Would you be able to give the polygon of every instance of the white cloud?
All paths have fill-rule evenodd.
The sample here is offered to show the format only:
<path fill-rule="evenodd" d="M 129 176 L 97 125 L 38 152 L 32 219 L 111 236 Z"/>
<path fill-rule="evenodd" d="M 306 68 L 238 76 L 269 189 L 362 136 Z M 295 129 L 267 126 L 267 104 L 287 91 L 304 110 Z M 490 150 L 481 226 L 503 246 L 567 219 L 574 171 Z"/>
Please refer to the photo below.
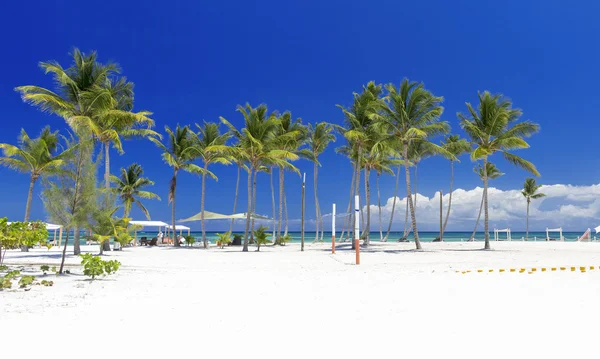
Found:
<path fill-rule="evenodd" d="M 558 184 L 544 186 L 539 190 L 546 194 L 544 198 L 532 201 L 530 208 L 530 231 L 543 230 L 547 227 L 556 227 L 561 226 L 567 230 L 573 230 L 582 231 L 589 227 L 594 227 L 600 224 L 600 184 L 585 186 L 577 186 Z M 490 186 L 488 191 L 489 197 L 489 215 L 491 228 L 502 228 L 509 227 L 516 231 L 525 229 L 526 201 L 519 189 L 505 191 Z M 483 190 L 480 186 L 470 190 L 457 189 L 453 192 L 452 201 L 452 209 L 447 230 L 472 230 L 479 211 Z M 417 219 L 420 230 L 437 230 L 439 226 L 439 192 L 435 192 L 431 198 L 418 193 L 417 206 Z M 394 229 L 403 228 L 405 214 L 406 198 L 397 199 L 394 217 Z M 393 203 L 393 197 L 387 200 L 382 206 L 382 214 L 386 229 Z M 372 205 L 372 230 L 378 229 L 378 209 L 376 205 Z M 443 199 L 445 216 L 448 202 L 449 194 L 444 194 Z"/>

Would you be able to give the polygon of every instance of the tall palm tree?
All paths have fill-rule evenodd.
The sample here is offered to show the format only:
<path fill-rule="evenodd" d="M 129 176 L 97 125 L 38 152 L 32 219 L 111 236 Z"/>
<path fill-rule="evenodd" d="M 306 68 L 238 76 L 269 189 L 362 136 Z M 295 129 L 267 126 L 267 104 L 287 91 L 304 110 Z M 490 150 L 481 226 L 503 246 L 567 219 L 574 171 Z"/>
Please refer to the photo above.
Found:
<path fill-rule="evenodd" d="M 522 195 L 526 198 L 527 202 L 526 226 L 526 235 L 525 240 L 528 241 L 529 219 L 529 213 L 530 203 L 532 199 L 538 199 L 547 196 L 543 193 L 537 191 L 543 186 L 541 185 L 537 185 L 535 178 L 527 178 L 524 184 L 524 187 L 522 191 Z"/>
<path fill-rule="evenodd" d="M 488 180 L 486 172 L 488 157 L 499 151 L 507 161 L 537 176 L 540 174 L 534 165 L 530 162 L 509 152 L 512 150 L 528 148 L 529 144 L 522 138 L 528 137 L 539 131 L 539 125 L 527 121 L 516 123 L 521 115 L 521 110 L 512 108 L 511 101 L 499 95 L 491 95 L 487 90 L 483 94 L 479 94 L 479 105 L 476 112 L 470 103 L 466 104 L 470 115 L 458 114 L 462 127 L 466 132 L 475 148 L 470 154 L 473 161 L 483 159 L 484 165 L 484 213 L 485 249 L 490 249 L 489 236 L 489 228 L 488 197 L 487 191 L 488 187 Z"/>
<path fill-rule="evenodd" d="M 178 124 L 174 131 L 166 125 L 165 128 L 168 137 L 168 141 L 166 145 L 162 143 L 155 137 L 148 138 L 159 147 L 163 151 L 162 156 L 164 162 L 173 168 L 173 176 L 170 182 L 169 195 L 169 202 L 172 207 L 171 212 L 172 228 L 176 229 L 175 220 L 176 188 L 177 184 L 177 175 L 180 170 L 191 173 L 201 175 L 205 173 L 204 169 L 192 163 L 199 156 L 198 143 L 198 139 L 192 130 L 187 126 L 180 127 Z M 179 247 L 179 241 L 174 240 L 174 246 Z"/>
<path fill-rule="evenodd" d="M 307 133 L 307 129 L 302 123 L 302 118 L 293 119 L 290 111 L 286 111 L 278 117 L 279 123 L 276 130 L 277 134 L 273 142 L 273 147 L 296 155 L 306 157 L 309 151 L 300 149 L 300 147 L 304 141 Z M 279 217 L 277 225 L 277 233 L 274 237 L 276 243 L 281 243 L 281 229 L 283 221 L 283 217 L 285 196 L 285 169 L 290 170 L 300 175 L 299 169 L 290 164 L 285 166 L 278 166 L 279 170 Z M 287 207 L 285 208 L 285 214 L 287 219 Z M 286 221 L 286 233 L 287 235 L 287 220 Z"/>
<path fill-rule="evenodd" d="M 375 170 L 377 175 L 376 180 L 377 193 L 378 207 L 379 225 L 380 237 L 380 241 L 384 241 L 383 231 L 382 214 L 381 201 L 380 192 L 379 179 L 382 173 L 386 173 L 393 176 L 394 174 L 392 167 L 397 165 L 399 166 L 403 164 L 403 161 L 397 160 L 392 158 L 388 152 L 388 156 L 380 154 L 377 156 L 375 161 L 367 161 L 370 163 L 370 167 Z"/>
<path fill-rule="evenodd" d="M 51 175 L 59 171 L 63 163 L 63 158 L 67 152 L 56 154 L 57 147 L 59 142 L 58 137 L 58 131 L 51 132 L 50 127 L 46 125 L 43 129 L 38 138 L 31 139 L 24 129 L 22 129 L 18 139 L 18 146 L 2 143 L 0 147 L 3 151 L 4 157 L 0 157 L 0 164 L 14 170 L 30 174 L 30 183 L 24 219 L 25 222 L 29 221 L 31 204 L 35 182 L 43 175 Z"/>
<path fill-rule="evenodd" d="M 123 217 L 128 218 L 133 204 L 136 204 L 142 211 L 148 220 L 151 218 L 149 212 L 141 202 L 141 199 L 155 199 L 160 200 L 160 197 L 155 193 L 143 190 L 146 186 L 153 186 L 154 182 L 147 178 L 143 177 L 144 170 L 138 163 L 134 163 L 126 168 L 121 168 L 121 177 L 111 176 L 111 181 L 116 184 L 115 193 L 123 205 L 124 209 L 124 213 Z"/>
<path fill-rule="evenodd" d="M 360 186 L 360 172 L 363 167 L 363 163 L 362 159 L 368 139 L 366 132 L 373 124 L 373 117 L 381 106 L 381 101 L 382 85 L 370 81 L 363 89 L 362 93 L 353 93 L 353 104 L 347 108 L 337 104 L 344 114 L 344 127 L 336 126 L 336 129 L 344 136 L 352 150 L 345 152 L 352 156 L 356 156 L 355 163 L 355 186 L 354 195 L 358 195 Z M 354 240 L 351 245 L 354 247 Z M 354 159 L 350 157 L 351 162 Z"/>
<path fill-rule="evenodd" d="M 400 175 L 402 164 L 401 164 L 397 166 L 397 172 L 395 175 L 396 179 L 395 184 L 394 196 L 392 206 L 392 208 L 389 220 L 388 228 L 386 234 L 383 239 L 384 243 L 388 238 L 391 231 L 396 205 L 396 204 L 398 197 L 398 192 Z M 405 212 L 408 213 L 408 210 Z M 408 206 L 408 201 L 407 204 Z"/>
<path fill-rule="evenodd" d="M 505 174 L 500 172 L 494 164 L 488 161 L 486 165 L 485 172 L 483 166 L 479 165 L 474 168 L 474 172 L 478 174 L 478 175 L 483 182 L 485 174 L 486 172 L 488 180 L 495 179 Z M 469 240 L 469 241 L 473 241 L 478 227 L 481 215 L 483 208 L 484 200 L 485 196 L 482 192 L 482 198 L 479 211 L 474 230 Z"/>
<path fill-rule="evenodd" d="M 270 147 L 273 141 L 276 136 L 276 132 L 279 122 L 275 113 L 268 114 L 268 110 L 266 105 L 262 104 L 255 108 L 251 107 L 249 103 L 244 106 L 238 106 L 237 110 L 244 116 L 245 126 L 240 132 L 231 123 L 222 117 L 221 120 L 229 129 L 231 134 L 239 141 L 240 152 L 243 153 L 243 157 L 248 165 L 249 170 L 248 177 L 248 203 L 247 218 L 243 251 L 248 251 L 250 223 L 254 223 L 256 188 L 256 178 L 257 172 L 265 169 L 265 164 L 268 166 L 289 166 L 288 160 L 294 160 L 299 157 L 284 150 L 277 150 Z"/>
<path fill-rule="evenodd" d="M 236 144 L 231 147 L 230 152 L 232 155 L 232 161 L 234 161 L 237 167 L 236 187 L 234 199 L 233 213 L 235 214 L 237 209 L 237 205 L 239 192 L 239 185 L 241 174 L 242 169 L 248 171 L 248 168 L 244 162 L 245 162 L 242 156 L 244 154 L 240 150 L 239 146 L 240 145 Z M 231 222 L 229 233 L 233 233 L 233 226 L 236 219 L 232 219 Z"/>
<path fill-rule="evenodd" d="M 424 88 L 423 83 L 410 82 L 405 78 L 398 89 L 392 83 L 386 86 L 388 93 L 386 97 L 386 106 L 382 107 L 381 112 L 375 115 L 379 123 L 385 126 L 390 134 L 386 140 L 397 144 L 402 153 L 405 164 L 407 198 L 409 205 L 416 248 L 422 249 L 418 235 L 415 210 L 410 184 L 410 167 L 411 163 L 408 152 L 411 145 L 422 143 L 430 152 L 449 155 L 444 149 L 430 142 L 431 137 L 449 132 L 449 124 L 439 120 L 444 108 L 440 105 L 444 98 L 435 96 Z M 380 145 L 384 145 L 386 141 L 382 141 Z"/>
<path fill-rule="evenodd" d="M 333 133 L 333 128 L 328 122 L 319 122 L 313 128 L 312 124 L 308 124 L 308 134 L 306 138 L 306 142 L 311 155 L 310 157 L 314 164 L 314 192 L 316 216 L 316 236 L 315 241 L 318 240 L 320 226 L 323 230 L 323 222 L 318 197 L 318 167 L 320 166 L 319 157 L 325 150 L 330 143 L 335 141 L 336 137 Z"/>
<path fill-rule="evenodd" d="M 450 159 L 451 178 L 450 183 L 449 198 L 447 211 L 440 236 L 443 240 L 443 235 L 446 229 L 451 209 L 453 189 L 454 175 L 454 163 L 459 156 L 470 151 L 471 147 L 469 143 L 465 139 L 461 139 L 458 135 L 448 135 L 442 145 L 443 148 L 455 157 Z"/>
<path fill-rule="evenodd" d="M 218 177 L 208 170 L 208 166 L 213 163 L 217 163 L 226 165 L 231 164 L 231 158 L 229 155 L 230 148 L 226 146 L 226 142 L 231 137 L 230 133 L 221 134 L 219 130 L 219 124 L 215 123 L 205 122 L 203 126 L 196 124 L 199 131 L 197 134 L 198 144 L 198 152 L 199 158 L 203 161 L 201 205 L 201 216 L 202 236 L 204 248 L 208 248 L 208 242 L 206 237 L 204 211 L 205 211 L 205 190 L 206 174 L 210 175 L 216 182 Z"/>

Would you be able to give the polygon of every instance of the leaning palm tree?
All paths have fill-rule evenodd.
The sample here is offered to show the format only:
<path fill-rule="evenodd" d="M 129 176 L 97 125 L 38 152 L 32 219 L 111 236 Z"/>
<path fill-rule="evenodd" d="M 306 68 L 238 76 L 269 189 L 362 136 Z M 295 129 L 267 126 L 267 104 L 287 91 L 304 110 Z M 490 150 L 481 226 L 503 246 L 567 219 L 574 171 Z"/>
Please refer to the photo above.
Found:
<path fill-rule="evenodd" d="M 533 178 L 527 178 L 524 184 L 524 188 L 522 191 L 522 195 L 526 198 L 527 202 L 526 226 L 526 235 L 525 240 L 528 241 L 529 219 L 529 213 L 530 203 L 532 199 L 538 199 L 547 196 L 543 193 L 539 193 L 538 191 L 543 185 L 536 185 L 536 180 Z"/>
<path fill-rule="evenodd" d="M 236 144 L 231 147 L 229 151 L 232 155 L 232 161 L 234 161 L 237 167 L 236 186 L 235 194 L 234 198 L 233 213 L 235 214 L 237 209 L 237 205 L 239 192 L 239 185 L 241 174 L 242 169 L 249 171 L 242 156 L 244 154 L 240 150 L 239 146 Z M 233 226 L 236 219 L 232 219 L 231 222 L 229 233 L 233 233 Z"/>
<path fill-rule="evenodd" d="M 237 110 L 244 116 L 245 126 L 240 132 L 228 121 L 221 117 L 221 121 L 229 128 L 230 132 L 239 142 L 240 151 L 249 168 L 248 177 L 248 204 L 245 235 L 243 251 L 248 251 L 249 238 L 248 234 L 253 237 L 254 228 L 250 231 L 250 223 L 254 227 L 254 214 L 256 210 L 256 178 L 258 171 L 265 171 L 265 165 L 270 166 L 289 166 L 288 160 L 296 160 L 298 156 L 289 152 L 284 150 L 272 149 L 271 144 L 276 136 L 276 132 L 279 122 L 275 113 L 268 114 L 268 110 L 266 105 L 262 104 L 255 108 L 251 107 L 249 103 L 244 106 L 238 106 Z"/>
<path fill-rule="evenodd" d="M 321 165 L 319 161 L 319 155 L 322 154 L 330 143 L 335 141 L 336 137 L 333 133 L 333 128 L 328 122 L 319 122 L 313 127 L 310 123 L 308 126 L 308 134 L 306 138 L 306 143 L 310 152 L 310 158 L 314 163 L 314 191 L 316 215 L 316 235 L 315 242 L 318 238 L 319 234 L 319 225 L 323 231 L 323 222 L 318 199 L 318 167 Z"/>
<path fill-rule="evenodd" d="M 486 170 L 487 159 L 496 152 L 500 152 L 507 161 L 537 176 L 540 174 L 534 165 L 530 162 L 509 152 L 512 150 L 528 148 L 529 144 L 522 138 L 528 137 L 539 131 L 539 125 L 527 121 L 516 123 L 521 115 L 521 110 L 512 108 L 511 101 L 499 95 L 491 95 L 487 90 L 483 94 L 479 93 L 479 105 L 476 112 L 470 103 L 466 104 L 470 115 L 458 114 L 462 127 L 469 137 L 475 148 L 471 153 L 471 159 L 475 161 L 482 159 L 484 163 L 484 213 L 485 249 L 490 249 L 489 232 L 488 193 L 487 195 L 488 181 Z"/>
<path fill-rule="evenodd" d="M 449 132 L 449 124 L 439 120 L 444 108 L 440 105 L 444 98 L 435 96 L 424 88 L 422 83 L 410 82 L 405 78 L 398 89 L 392 83 L 386 86 L 388 93 L 386 97 L 386 106 L 382 106 L 381 111 L 372 116 L 389 131 L 389 136 L 378 144 L 382 147 L 387 142 L 391 142 L 399 147 L 402 152 L 402 156 L 405 161 L 405 165 L 407 196 L 411 217 L 412 227 L 414 235 L 416 248 L 422 249 L 418 235 L 415 208 L 412 198 L 410 182 L 410 170 L 411 162 L 409 156 L 409 148 L 414 145 L 420 144 L 432 153 L 438 153 L 453 157 L 445 150 L 429 141 L 432 137 Z"/>
<path fill-rule="evenodd" d="M 461 155 L 470 151 L 471 148 L 469 143 L 464 139 L 460 139 L 459 135 L 448 135 L 442 145 L 443 148 L 454 156 L 450 161 L 451 176 L 449 194 L 448 206 L 446 215 L 440 235 L 442 239 L 447 225 L 451 209 L 453 189 L 454 175 L 454 162 L 458 161 L 457 158 Z"/>
<path fill-rule="evenodd" d="M 173 168 L 173 176 L 170 182 L 169 195 L 169 202 L 172 206 L 171 211 L 172 228 L 176 229 L 175 220 L 175 213 L 177 177 L 179 171 L 182 170 L 186 172 L 197 174 L 204 174 L 204 169 L 192 163 L 190 163 L 199 156 L 197 136 L 192 132 L 188 126 L 181 127 L 178 124 L 174 131 L 166 125 L 165 130 L 168 136 L 168 142 L 166 145 L 162 143 L 155 137 L 148 138 L 159 147 L 163 151 L 162 156 L 164 162 Z M 179 241 L 175 240 L 173 244 L 177 247 L 180 246 Z"/>
<path fill-rule="evenodd" d="M 394 173 L 392 169 L 393 166 L 401 166 L 403 163 L 403 161 L 395 159 L 391 156 L 391 153 L 387 153 L 387 155 L 378 154 L 373 161 L 367 161 L 372 169 L 376 171 L 376 186 L 377 190 L 378 212 L 379 221 L 380 241 L 385 241 L 383 234 L 382 212 L 379 179 L 382 173 L 386 173 L 394 176 Z"/>
<path fill-rule="evenodd" d="M 155 199 L 160 200 L 160 197 L 155 193 L 143 190 L 145 187 L 154 185 L 154 182 L 147 178 L 143 177 L 144 170 L 138 163 L 134 163 L 126 168 L 121 168 L 121 177 L 111 176 L 111 181 L 116 184 L 116 188 L 113 191 L 120 200 L 124 209 L 123 217 L 128 218 L 134 203 L 144 214 L 149 221 L 151 217 L 145 206 L 142 204 L 141 199 Z"/>
<path fill-rule="evenodd" d="M 231 164 L 231 157 L 227 154 L 230 149 L 226 146 L 226 142 L 230 137 L 230 133 L 221 134 L 219 130 L 219 124 L 215 123 L 204 122 L 203 126 L 196 124 L 199 131 L 197 134 L 198 144 L 197 148 L 199 157 L 203 162 L 201 204 L 201 216 L 202 236 L 204 248 L 208 248 L 208 242 L 206 237 L 205 224 L 205 186 L 207 173 L 217 182 L 218 177 L 208 170 L 208 166 L 213 163 L 217 163 L 226 165 Z"/>
<path fill-rule="evenodd" d="M 474 167 L 474 172 L 478 174 L 478 175 L 483 182 L 484 179 L 484 173 L 486 173 L 488 180 L 495 179 L 505 174 L 500 172 L 494 164 L 488 161 L 486 165 L 486 171 L 481 165 Z M 482 211 L 483 211 L 484 197 L 483 192 L 479 211 L 474 230 L 469 240 L 469 241 L 473 241 L 478 227 Z"/>
<path fill-rule="evenodd" d="M 24 129 L 21 130 L 18 141 L 18 146 L 2 143 L 0 147 L 3 151 L 4 157 L 0 157 L 0 165 L 22 172 L 30 173 L 30 183 L 25 212 L 24 221 L 27 222 L 30 217 L 30 212 L 35 182 L 43 175 L 51 175 L 57 173 L 60 169 L 63 163 L 63 157 L 72 149 L 68 149 L 58 154 L 55 153 L 58 146 L 58 131 L 51 132 L 50 127 L 46 126 L 42 131 L 38 138 L 31 139 Z"/>

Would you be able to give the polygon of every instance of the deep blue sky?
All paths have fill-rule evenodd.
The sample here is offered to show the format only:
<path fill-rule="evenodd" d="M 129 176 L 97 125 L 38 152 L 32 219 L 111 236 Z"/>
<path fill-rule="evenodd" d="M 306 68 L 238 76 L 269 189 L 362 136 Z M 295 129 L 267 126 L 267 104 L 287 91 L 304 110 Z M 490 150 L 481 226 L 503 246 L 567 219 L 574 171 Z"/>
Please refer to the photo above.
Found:
<path fill-rule="evenodd" d="M 453 130 L 461 134 L 455 112 L 465 110 L 464 101 L 476 101 L 477 91 L 487 90 L 507 94 L 524 113 L 524 118 L 540 123 L 543 131 L 531 139 L 531 149 L 520 153 L 535 163 L 542 174 L 541 183 L 587 185 L 598 182 L 597 149 L 598 96 L 595 89 L 600 81 L 598 36 L 600 5 L 594 1 L 352 1 L 169 1 L 96 1 L 92 2 L 56 1 L 10 2 L 0 14 L 0 31 L 3 35 L 1 64 L 4 69 L 0 82 L 0 142 L 14 143 L 21 126 L 34 136 L 44 124 L 63 130 L 65 121 L 24 104 L 13 87 L 32 84 L 52 87 L 51 79 L 38 69 L 38 61 L 57 60 L 65 67 L 70 65 L 69 51 L 75 46 L 84 51 L 97 50 L 101 61 L 117 61 L 128 78 L 136 84 L 136 110 L 151 110 L 158 127 L 217 120 L 220 115 L 239 125 L 242 117 L 235 111 L 236 105 L 266 103 L 271 110 L 288 110 L 306 122 L 327 121 L 340 124 L 344 118 L 335 104 L 350 104 L 353 92 L 370 80 L 399 83 L 404 77 L 423 82 L 432 92 L 445 97 L 443 118 L 452 124 Z M 125 142 L 125 155 L 112 154 L 113 170 L 136 161 L 142 164 L 164 201 L 146 203 L 155 220 L 169 220 L 170 211 L 166 200 L 171 169 L 162 163 L 159 150 L 148 141 Z M 323 212 L 328 212 L 332 202 L 346 208 L 351 174 L 349 162 L 335 154 L 333 145 L 322 158 L 320 189 Z M 23 215 L 29 177 L 2 168 L 1 172 L 0 215 L 17 221 Z M 230 214 L 235 184 L 235 167 L 212 167 L 220 182 L 208 181 L 206 210 Z M 419 192 L 431 197 L 436 190 L 448 188 L 449 167 L 446 161 L 430 158 L 419 167 Z M 183 172 L 179 180 L 177 218 L 183 218 L 200 211 L 200 180 Z M 527 174 L 496 158 L 497 165 L 508 174 L 493 184 L 501 189 L 520 188 Z M 470 189 L 480 184 L 467 157 L 456 168 L 456 187 Z M 286 176 L 291 219 L 300 217 L 300 179 L 293 175 Z M 307 217 L 314 218 L 312 164 L 299 161 L 298 166 L 307 173 Z M 259 176 L 259 213 L 271 213 L 268 176 Z M 37 190 L 31 217 L 46 219 Z M 382 199 L 393 194 L 393 181 L 389 177 L 382 180 Z M 240 209 L 245 211 L 246 189 L 241 186 Z M 138 210 L 132 216 L 142 219 Z"/>

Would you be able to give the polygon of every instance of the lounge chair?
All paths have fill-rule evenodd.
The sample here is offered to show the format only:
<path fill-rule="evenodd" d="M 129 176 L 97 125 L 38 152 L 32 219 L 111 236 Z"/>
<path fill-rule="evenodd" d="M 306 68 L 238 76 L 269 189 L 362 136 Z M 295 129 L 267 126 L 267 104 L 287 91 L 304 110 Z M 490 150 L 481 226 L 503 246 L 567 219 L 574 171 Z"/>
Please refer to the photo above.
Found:
<path fill-rule="evenodd" d="M 157 239 L 155 236 L 149 243 L 148 245 L 151 246 L 156 246 L 157 244 Z"/>
<path fill-rule="evenodd" d="M 148 241 L 147 237 L 141 237 L 140 241 L 140 245 L 148 245 L 149 241 Z"/>

